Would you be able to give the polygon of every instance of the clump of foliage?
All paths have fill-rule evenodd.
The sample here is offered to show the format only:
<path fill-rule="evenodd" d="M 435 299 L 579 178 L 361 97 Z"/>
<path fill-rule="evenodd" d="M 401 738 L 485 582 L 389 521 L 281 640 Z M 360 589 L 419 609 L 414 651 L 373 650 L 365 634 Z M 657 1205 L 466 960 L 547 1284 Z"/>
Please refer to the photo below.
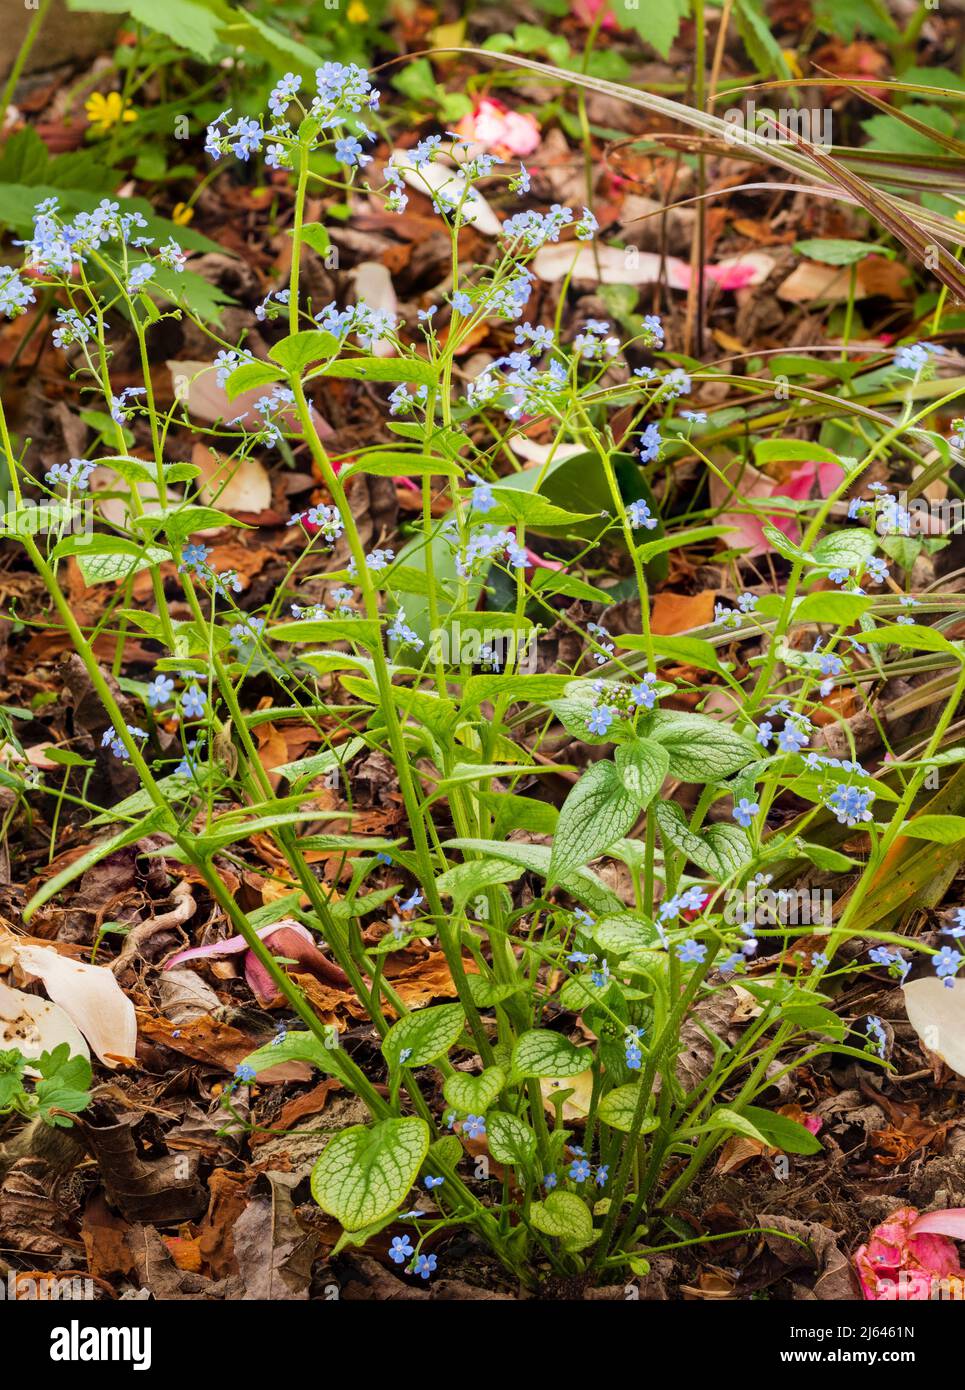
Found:
<path fill-rule="evenodd" d="M 71 1127 L 70 1115 L 82 1112 L 90 1103 L 91 1065 L 82 1055 L 71 1055 L 69 1046 L 66 1042 L 28 1062 L 18 1049 L 0 1051 L 0 1116 L 15 1114 L 29 1118 L 38 1117 L 50 1127 Z M 38 1075 L 30 1088 L 27 1074 L 28 1068 Z"/>
<path fill-rule="evenodd" d="M 0 269 L 0 308 L 14 316 L 46 292 L 57 305 L 56 341 L 105 410 L 108 453 L 54 466 L 36 499 L 0 409 L 0 442 L 17 498 L 4 530 L 23 544 L 111 722 L 103 746 L 138 772 L 139 791 L 105 813 L 120 829 L 42 887 L 27 916 L 98 859 L 149 835 L 163 834 L 273 979 L 299 1023 L 238 1067 L 235 1090 L 281 1059 L 305 1059 L 360 1097 L 372 1118 L 331 1138 L 312 1175 L 314 1197 L 356 1244 L 401 1218 L 412 1228 L 391 1247 L 398 1264 L 428 1278 L 437 1263 L 421 1246 L 439 1228 L 469 1226 L 528 1285 L 545 1275 L 644 1269 L 674 1206 L 716 1149 L 735 1133 L 790 1152 L 815 1153 L 820 1140 L 761 1101 L 783 1074 L 830 1051 L 887 1065 L 880 1019 L 845 1022 L 830 1007 L 839 978 L 856 968 L 840 949 L 857 935 L 875 941 L 874 963 L 903 979 L 918 948 L 951 984 L 963 957 L 951 944 L 938 953 L 894 932 L 881 909 L 925 872 L 908 843 L 954 837 L 964 823 L 947 798 L 919 817 L 927 772 L 955 756 L 943 743 L 965 689 L 965 648 L 922 620 L 942 605 L 901 592 L 888 566 L 910 574 L 903 503 L 861 480 L 896 440 L 947 450 L 924 419 L 947 400 L 914 400 L 937 355 L 931 344 L 907 345 L 877 364 L 902 405 L 895 420 L 810 391 L 835 424 L 835 446 L 780 440 L 766 416 L 680 410 L 700 366 L 673 358 L 658 317 L 631 317 L 622 339 L 608 322 L 535 324 L 525 317 L 538 251 L 565 238 L 591 243 L 597 223 L 590 209 L 525 207 L 504 219 L 493 263 L 464 274 L 457 234 L 480 215 L 480 182 L 527 199 L 529 175 L 430 136 L 392 158 L 371 191 L 401 213 L 411 187 L 426 191 L 453 235 L 453 284 L 408 336 L 385 310 L 308 302 L 300 284 L 303 247 L 324 248 L 325 228 L 304 219 L 315 162 L 324 151 L 347 186 L 365 180 L 379 95 L 361 68 L 329 62 L 318 69 L 313 91 L 292 71 L 271 91 L 267 114 L 225 116 L 208 127 L 208 154 L 290 171 L 295 191 L 290 278 L 260 305 L 257 319 L 276 332 L 266 360 L 219 336 L 179 291 L 183 246 L 153 237 L 144 217 L 110 199 L 72 216 L 50 197 L 37 206 L 20 270 Z M 712 507 L 670 525 L 656 501 L 660 467 L 685 450 L 718 475 L 712 443 L 737 436 L 763 461 L 816 457 L 835 466 L 838 481 L 817 504 L 744 502 L 789 570 L 783 595 L 744 595 L 701 636 L 665 638 L 650 630 L 650 584 L 671 549 L 727 536 Z M 194 464 L 168 458 L 167 437 L 175 421 L 220 451 L 225 478 L 258 451 L 306 441 L 321 485 L 315 503 L 290 521 L 301 542 L 285 583 L 258 613 L 239 608 L 237 575 L 214 570 L 200 532 L 239 523 L 200 493 Z M 820 699 L 840 680 L 875 680 L 911 650 L 952 673 L 925 746 L 880 774 L 811 746 Z M 294 914 L 332 954 L 379 1036 L 387 1086 L 379 1088 L 322 1022 L 258 934 L 272 915 Z M 181 406 L 159 406 L 151 379 L 151 332 L 168 317 L 185 315 L 211 339 L 212 372 L 231 398 L 260 389 L 255 413 L 202 430 Z M 401 838 L 303 832 L 320 819 L 316 782 L 372 747 L 391 755 L 407 820 Z M 610 600 L 592 581 L 601 545 L 625 556 L 640 630 L 615 637 L 597 622 L 583 628 L 587 658 L 546 675 L 527 666 L 527 644 L 563 615 L 554 600 Z M 144 712 L 129 723 L 65 595 L 60 566 L 74 556 L 87 582 L 113 585 L 116 642 L 133 632 L 161 649 L 151 679 L 126 684 Z M 396 443 L 333 458 L 319 430 L 310 393 L 331 378 L 382 388 Z M 401 551 L 365 546 L 345 489 L 355 476 L 404 478 L 421 493 L 421 517 Z M 218 866 L 255 834 L 269 837 L 298 890 L 254 918 L 244 912 Z M 387 958 L 417 936 L 439 940 L 456 1001 L 410 1012 L 386 975 Z M 272 690 L 271 720 L 312 722 L 327 750 L 281 768 L 285 789 L 276 791 L 258 756 L 249 689 Z M 814 868 L 854 879 L 833 917 L 797 926 L 781 912 L 783 885 Z M 540 751 L 550 725 L 562 725 L 586 762 L 559 811 L 519 785 L 565 768 Z M 512 349 L 471 381 L 462 381 L 459 351 L 485 320 L 512 330 Z M 737 978 L 756 1011 L 732 1046 L 716 1030 L 714 1006 Z M 542 466 L 520 470 L 508 442 L 533 419 L 551 422 L 554 442 Z M 122 319 L 135 337 L 143 384 L 116 388 L 111 334 Z M 341 852 L 353 863 L 349 889 L 336 899 L 311 870 L 315 849 Z M 126 519 L 109 521 L 87 494 L 95 466 L 113 470 Z M 747 688 L 737 680 L 730 643 L 752 634 L 766 639 Z M 710 1045 L 704 1074 L 690 1077 L 677 1064 L 692 1029 Z M 300 589 L 337 550 L 326 602 L 305 602 Z M 82 1089 L 78 1058 L 45 1072 L 38 1103 L 44 1085 Z M 629 905 L 590 864 L 606 857 L 632 884 Z M 772 805 L 791 792 L 807 809 L 769 830 Z M 392 926 L 374 947 L 362 939 L 366 918 L 387 908 Z M 480 1141 L 506 1177 L 480 1194 Z M 695 788 L 693 811 L 661 796 L 666 779 Z M 784 950 L 767 973 L 747 973 L 761 942 Z M 131 606 L 130 582 L 149 575 L 154 611 Z M 712 692 L 730 696 L 727 720 L 703 708 Z M 131 453 L 132 427 L 146 427 L 150 458 Z M 95 534 L 70 529 L 91 505 L 98 519 Z M 802 522 L 798 540 L 773 520 L 780 510 Z M 583 1041 L 573 1042 L 558 1021 L 579 1014 Z M 173 756 L 159 736 L 164 721 L 178 730 Z M 675 683 L 663 673 L 675 661 L 690 672 Z M 432 1201 L 411 1211 L 417 1183 Z M 176 604 L 161 569 L 176 570 Z"/>

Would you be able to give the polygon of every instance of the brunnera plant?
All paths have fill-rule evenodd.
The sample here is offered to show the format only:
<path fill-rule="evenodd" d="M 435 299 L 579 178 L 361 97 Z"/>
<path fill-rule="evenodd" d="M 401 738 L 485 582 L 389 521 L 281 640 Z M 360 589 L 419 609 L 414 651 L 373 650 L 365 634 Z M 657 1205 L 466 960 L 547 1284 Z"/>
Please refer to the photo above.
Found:
<path fill-rule="evenodd" d="M 962 836 L 955 793 L 921 809 L 927 772 L 957 757 L 942 744 L 965 689 L 965 648 L 921 622 L 888 574 L 889 539 L 902 532 L 902 504 L 861 477 L 898 437 L 928 437 L 914 402 L 857 457 L 837 458 L 842 480 L 809 518 L 799 543 L 761 515 L 767 537 L 791 567 L 783 595 L 742 594 L 702 637 L 667 639 L 651 632 L 649 584 L 672 547 L 727 535 L 714 518 L 666 532 L 655 496 L 663 460 L 684 448 L 717 471 L 701 443 L 702 413 L 677 409 L 699 367 L 669 360 L 659 318 L 642 317 L 624 342 L 601 320 L 564 325 L 565 291 L 553 325 L 528 320 L 533 259 L 548 242 L 592 240 L 597 224 L 589 209 L 519 210 L 502 221 L 492 264 L 465 271 L 456 238 L 487 209 L 477 185 L 502 180 L 523 200 L 530 178 L 441 135 L 394 153 L 370 193 L 401 213 L 410 187 L 426 192 L 454 237 L 448 302 L 420 313 L 409 342 L 389 314 L 366 305 L 310 304 L 299 285 L 303 248 L 325 249 L 326 228 L 304 220 L 309 189 L 362 184 L 379 96 L 362 69 L 325 63 L 310 98 L 290 73 L 272 90 L 268 118 L 225 115 L 208 129 L 207 153 L 290 170 L 295 189 L 290 277 L 256 311 L 280 331 L 264 360 L 195 318 L 212 343 L 212 372 L 231 398 L 262 388 L 255 413 L 202 430 L 176 401 L 162 409 L 151 382 L 151 332 L 166 316 L 193 315 L 176 284 L 186 257 L 175 241 L 155 245 L 138 215 L 109 200 L 69 221 L 51 198 L 39 205 L 21 270 L 0 269 L 0 310 L 20 314 L 42 289 L 58 303 L 54 342 L 109 418 L 104 455 L 56 465 L 39 484 L 25 472 L 0 406 L 0 441 L 15 497 L 3 533 L 23 545 L 105 709 L 104 749 L 137 770 L 140 790 L 110 809 L 51 786 L 117 829 L 44 885 L 26 909 L 30 915 L 98 859 L 154 833 L 199 874 L 232 931 L 242 936 L 299 1020 L 237 1069 L 234 1092 L 283 1059 L 304 1059 L 365 1102 L 371 1120 L 332 1137 L 311 1179 L 314 1196 L 356 1245 L 401 1219 L 412 1233 L 392 1239 L 392 1259 L 425 1278 L 437 1267 L 423 1242 L 441 1228 L 468 1226 L 530 1287 L 546 1275 L 643 1271 L 678 1201 L 715 1149 L 735 1133 L 802 1155 L 821 1148 L 809 1128 L 761 1103 L 784 1074 L 830 1051 L 886 1065 L 886 1030 L 876 1017 L 845 1024 L 831 1006 L 840 977 L 862 966 L 838 953 L 857 934 L 874 941 L 871 962 L 904 979 L 915 943 L 881 925 L 880 885 L 903 844 Z M 238 607 L 239 577 L 215 570 L 201 533 L 240 524 L 201 492 L 195 466 L 168 458 L 173 423 L 218 449 L 224 480 L 255 454 L 304 441 L 322 482 L 318 501 L 290 521 L 301 542 L 278 593 L 257 613 Z M 924 747 L 878 774 L 811 749 L 816 703 L 844 676 L 859 683 L 911 649 L 952 670 L 944 706 Z M 287 915 L 314 934 L 356 994 L 380 1040 L 386 1086 L 376 1085 L 322 1021 L 263 941 L 265 927 Z M 529 646 L 552 621 L 576 625 L 553 601 L 609 599 L 576 571 L 604 545 L 628 557 L 642 630 L 617 637 L 591 622 L 578 665 L 546 674 L 532 669 Z M 372 747 L 389 752 L 406 814 L 401 838 L 319 833 L 318 778 L 348 776 L 353 758 Z M 311 396 L 332 377 L 382 388 L 394 442 L 333 458 L 319 430 Z M 346 491 L 355 475 L 397 477 L 421 495 L 421 516 L 401 552 L 364 546 Z M 255 834 L 269 836 L 298 889 L 257 913 L 245 914 L 218 869 Z M 416 936 L 439 941 L 456 1001 L 410 1011 L 391 984 L 386 961 Z M 151 678 L 124 685 L 144 715 L 130 724 L 92 648 L 101 634 L 115 637 L 119 671 L 128 632 L 160 650 Z M 259 759 L 254 730 L 262 720 L 311 722 L 323 751 L 282 767 L 277 791 Z M 817 921 L 789 919 L 790 883 L 811 872 L 850 876 L 849 892 Z M 65 558 L 116 595 L 95 630 L 82 630 L 60 581 Z M 484 320 L 511 326 L 513 349 L 466 382 L 459 353 Z M 585 763 L 560 808 L 527 793 L 535 777 L 571 769 L 553 760 L 559 727 Z M 143 384 L 115 389 L 111 339 L 120 320 L 135 342 Z M 522 469 L 511 443 L 534 417 L 550 424 L 553 442 L 539 466 Z M 308 855 L 323 848 L 350 864 L 349 888 L 337 899 L 312 871 Z M 930 372 L 935 349 L 919 344 L 900 351 L 893 368 L 900 382 Z M 736 1043 L 721 1035 L 736 980 L 755 1007 Z M 744 685 L 723 648 L 749 633 L 764 640 Z M 114 474 L 122 521 L 88 485 L 96 466 Z M 809 808 L 769 831 L 770 807 L 789 790 Z M 632 892 L 620 896 L 591 865 L 602 858 L 624 866 Z M 680 1051 L 698 1037 L 707 1058 L 698 1075 L 679 1066 Z M 950 986 L 962 957 L 952 944 L 931 955 Z M 660 674 L 671 659 L 712 682 L 675 684 Z M 374 948 L 362 936 L 366 918 L 383 911 L 391 925 Z M 147 573 L 154 608 L 131 604 L 132 578 Z M 252 682 L 275 691 L 270 710 L 245 699 Z M 701 708 L 711 691 L 730 697 L 726 719 Z M 306 603 L 301 591 L 324 575 L 328 599 Z M 341 182 L 318 172 L 322 150 L 345 171 Z M 46 782 L 4 773 L 23 795 Z M 842 850 L 860 832 L 867 849 L 861 860 Z M 690 811 L 663 790 L 691 786 Z M 147 459 L 132 453 L 135 426 L 149 442 Z M 773 967 L 748 973 L 762 942 Z M 159 736 L 161 722 L 177 726 L 177 750 Z M 564 1016 L 580 1017 L 580 1043 L 565 1032 Z M 848 524 L 827 524 L 847 494 Z"/>

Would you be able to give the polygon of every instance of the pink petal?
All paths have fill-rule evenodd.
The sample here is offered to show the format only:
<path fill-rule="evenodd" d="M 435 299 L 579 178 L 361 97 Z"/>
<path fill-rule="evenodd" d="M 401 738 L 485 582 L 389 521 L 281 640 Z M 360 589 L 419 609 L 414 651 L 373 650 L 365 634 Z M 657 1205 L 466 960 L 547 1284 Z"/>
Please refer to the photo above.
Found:
<path fill-rule="evenodd" d="M 918 1217 L 911 1226 L 911 1233 L 916 1236 L 926 1233 L 948 1236 L 960 1240 L 965 1240 L 965 1207 L 935 1211 Z"/>
<path fill-rule="evenodd" d="M 186 960 L 205 957 L 215 957 L 240 953 L 249 950 L 247 941 L 239 934 L 226 939 L 201 946 L 187 949 L 177 953 L 165 962 L 163 968 L 167 970 Z M 273 923 L 257 929 L 256 934 L 260 939 L 264 940 L 281 929 L 283 925 L 302 933 L 306 940 L 313 941 L 311 933 L 299 923 L 286 919 L 284 923 Z"/>
<path fill-rule="evenodd" d="M 756 277 L 753 267 L 745 265 L 736 265 L 721 267 L 713 265 L 706 265 L 705 274 L 723 290 L 732 291 L 746 287 Z"/>

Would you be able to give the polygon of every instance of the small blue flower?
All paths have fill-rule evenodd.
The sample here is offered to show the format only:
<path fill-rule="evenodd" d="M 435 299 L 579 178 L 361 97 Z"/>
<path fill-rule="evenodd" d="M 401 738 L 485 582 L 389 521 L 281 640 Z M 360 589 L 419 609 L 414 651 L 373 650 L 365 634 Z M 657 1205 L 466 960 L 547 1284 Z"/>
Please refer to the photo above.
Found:
<path fill-rule="evenodd" d="M 486 1127 L 484 1117 L 473 1114 L 468 1114 L 463 1122 L 463 1131 L 466 1136 L 471 1139 L 475 1139 L 480 1137 L 486 1133 Z"/>
<path fill-rule="evenodd" d="M 748 828 L 760 810 L 759 804 L 743 796 L 734 808 L 733 817 L 742 827 Z"/>
<path fill-rule="evenodd" d="M 424 1180 L 425 1187 L 430 1191 L 436 1187 L 441 1186 L 445 1181 L 444 1177 L 440 1176 L 427 1175 Z"/>
<path fill-rule="evenodd" d="M 939 978 L 943 979 L 947 987 L 951 988 L 954 982 L 953 978 L 956 974 L 964 958 L 961 952 L 946 944 L 933 958 L 934 969 Z"/>
<path fill-rule="evenodd" d="M 437 1257 L 433 1254 L 428 1255 L 419 1255 L 411 1272 L 419 1276 L 428 1281 L 430 1273 L 436 1272 L 437 1264 Z"/>
<path fill-rule="evenodd" d="M 646 529 L 654 529 L 658 523 L 651 513 L 648 505 L 643 501 L 639 500 L 632 503 L 627 509 L 627 518 L 632 528 L 636 529 L 642 527 Z"/>
<path fill-rule="evenodd" d="M 147 703 L 152 709 L 169 702 L 174 690 L 174 680 L 162 674 L 158 674 L 147 687 Z"/>
<path fill-rule="evenodd" d="M 363 166 L 371 161 L 371 156 L 365 155 L 360 141 L 352 135 L 336 140 L 334 149 L 335 157 L 337 161 L 350 167 L 355 166 Z"/>
<path fill-rule="evenodd" d="M 883 966 L 888 967 L 895 963 L 899 958 L 897 953 L 893 952 L 882 946 L 878 946 L 869 950 L 869 958 L 875 963 Z"/>
<path fill-rule="evenodd" d="M 591 1167 L 588 1161 L 582 1158 L 578 1158 L 572 1162 L 568 1171 L 571 1180 L 578 1183 L 586 1181 L 591 1176 Z"/>
<path fill-rule="evenodd" d="M 408 1235 L 393 1238 L 388 1254 L 391 1259 L 398 1264 L 404 1264 L 415 1252 Z"/>
<path fill-rule="evenodd" d="M 615 712 L 613 708 L 602 704 L 592 710 L 587 721 L 587 727 L 590 732 L 599 736 L 605 735 L 613 721 Z"/>
<path fill-rule="evenodd" d="M 659 456 L 662 445 L 662 440 L 659 427 L 656 423 L 650 423 L 643 430 L 640 439 L 639 454 L 640 462 L 645 463 L 656 460 Z"/>
<path fill-rule="evenodd" d="M 199 719 L 203 717 L 206 706 L 206 697 L 197 684 L 193 684 L 182 694 L 181 705 L 183 714 L 190 719 Z"/>
<path fill-rule="evenodd" d="M 558 1175 L 554 1172 L 550 1172 L 544 1176 L 543 1181 L 544 1188 L 548 1191 L 553 1190 L 558 1184 Z"/>
<path fill-rule="evenodd" d="M 676 953 L 680 961 L 684 963 L 700 963 L 706 958 L 707 946 L 691 938 L 679 944 L 676 949 Z"/>
<path fill-rule="evenodd" d="M 745 957 L 743 952 L 734 952 L 718 964 L 718 968 L 721 974 L 725 975 L 729 975 L 734 973 L 745 964 Z"/>
<path fill-rule="evenodd" d="M 253 1067 L 247 1063 L 241 1063 L 235 1068 L 234 1077 L 238 1082 L 247 1084 L 253 1081 L 257 1073 Z"/>

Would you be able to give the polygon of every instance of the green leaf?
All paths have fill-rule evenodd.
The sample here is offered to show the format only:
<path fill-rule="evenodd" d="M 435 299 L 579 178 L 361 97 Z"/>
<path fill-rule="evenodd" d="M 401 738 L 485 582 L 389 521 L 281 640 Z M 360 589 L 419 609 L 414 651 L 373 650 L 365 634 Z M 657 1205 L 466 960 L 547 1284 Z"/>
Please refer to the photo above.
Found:
<path fill-rule="evenodd" d="M 536 1153 L 536 1137 L 529 1125 L 515 1115 L 500 1111 L 493 1111 L 488 1116 L 486 1122 L 487 1140 L 490 1153 L 497 1162 L 523 1167 L 530 1164 Z"/>
<path fill-rule="evenodd" d="M 592 1061 L 592 1050 L 587 1047 L 579 1048 L 560 1035 L 550 1030 L 541 1029 L 526 1032 L 521 1035 L 514 1046 L 512 1056 L 512 1071 L 515 1078 L 536 1077 L 567 1077 L 577 1075 L 588 1068 Z"/>
<path fill-rule="evenodd" d="M 436 886 L 440 896 L 453 898 L 454 913 L 459 913 L 469 900 L 491 888 L 517 879 L 522 871 L 521 866 L 497 860 L 473 860 L 453 867 L 436 879 Z"/>
<path fill-rule="evenodd" d="M 626 912 L 602 918 L 595 922 L 590 932 L 595 942 L 605 951 L 614 955 L 621 956 L 634 951 L 651 949 L 660 945 L 660 940 L 653 925 L 637 915 Z"/>
<path fill-rule="evenodd" d="M 358 474 L 393 477 L 426 476 L 438 475 L 453 478 L 462 477 L 462 470 L 456 461 L 420 453 L 410 453 L 401 449 L 396 451 L 376 451 L 365 454 L 343 470 L 342 476 L 346 478 Z"/>
<path fill-rule="evenodd" d="M 876 542 L 874 534 L 866 528 L 848 528 L 826 535 L 816 544 L 813 554 L 813 562 L 822 568 L 844 568 L 854 570 L 862 567 L 875 550 Z"/>
<path fill-rule="evenodd" d="M 646 564 L 658 556 L 670 550 L 690 544 L 697 544 L 706 540 L 714 539 L 728 534 L 737 528 L 729 526 L 707 526 L 681 530 L 662 538 L 645 542 L 638 546 L 636 553 L 641 562 Z M 663 640 L 654 633 L 654 638 L 659 641 Z"/>
<path fill-rule="evenodd" d="M 763 534 L 773 549 L 793 563 L 810 557 L 802 549 L 788 538 L 785 533 L 770 521 L 763 521 L 762 527 Z"/>
<path fill-rule="evenodd" d="M 668 773 L 670 758 L 666 746 L 651 740 L 641 738 L 620 746 L 615 751 L 615 762 L 625 791 L 635 799 L 639 809 L 645 809 L 659 792 Z"/>
<path fill-rule="evenodd" d="M 339 360 L 329 363 L 322 371 L 311 373 L 309 379 L 314 379 L 319 376 L 379 382 L 408 382 L 430 386 L 436 382 L 437 370 L 433 364 L 418 358 L 381 358 L 373 356 Z"/>
<path fill-rule="evenodd" d="M 528 529 L 539 531 L 545 528 L 564 528 L 590 519 L 590 514 L 571 511 L 557 506 L 542 496 L 516 488 L 495 486 L 492 491 L 498 507 L 491 520 L 498 521 L 505 519 L 502 513 L 511 518 L 521 518 Z"/>
<path fill-rule="evenodd" d="M 761 468 L 775 462 L 792 461 L 820 462 L 840 465 L 840 458 L 829 449 L 809 441 L 799 440 L 770 439 L 757 442 L 754 447 L 755 463 Z"/>
<path fill-rule="evenodd" d="M 63 1042 L 50 1052 L 45 1052 L 31 1065 L 42 1074 L 36 1084 L 35 1091 L 41 1117 L 47 1125 L 69 1127 L 72 1122 L 65 1116 L 50 1114 L 53 1109 L 79 1113 L 89 1105 L 91 1098 L 89 1092 L 92 1076 L 92 1068 L 88 1059 L 79 1055 L 71 1056 L 68 1042 Z"/>
<path fill-rule="evenodd" d="M 463 684 L 462 706 L 466 711 L 485 702 L 490 702 L 501 696 L 512 702 L 520 701 L 528 704 L 541 703 L 560 697 L 572 682 L 570 676 L 560 675 L 474 675 L 468 677 Z"/>
<path fill-rule="evenodd" d="M 499 983 L 474 973 L 467 976 L 469 991 L 474 1003 L 481 1009 L 491 1008 L 527 988 L 526 980 L 518 977 L 514 980 Z"/>
<path fill-rule="evenodd" d="M 534 1202 L 530 1208 L 529 1219 L 534 1228 L 544 1234 L 560 1239 L 565 1250 L 575 1253 L 593 1242 L 596 1238 L 591 1212 L 585 1202 L 574 1193 L 563 1191 L 553 1191 L 542 1201 Z"/>
<path fill-rule="evenodd" d="M 225 390 L 229 400 L 234 400 L 245 391 L 279 382 L 284 379 L 284 373 L 280 368 L 263 361 L 244 362 L 233 370 L 226 379 Z"/>
<path fill-rule="evenodd" d="M 954 815 L 933 814 L 918 816 L 904 823 L 901 827 L 900 833 L 904 836 L 946 844 L 955 844 L 965 839 L 965 817 Z"/>
<path fill-rule="evenodd" d="M 854 623 L 873 605 L 875 599 L 866 595 L 829 591 L 807 595 L 793 609 L 793 618 L 795 622 L 813 622 L 843 625 Z"/>
<path fill-rule="evenodd" d="M 757 752 L 750 743 L 722 722 L 703 715 L 681 711 L 659 710 L 652 717 L 645 731 L 646 737 L 664 746 L 669 755 L 669 774 L 682 780 L 702 783 L 718 781 L 735 772 L 756 758 Z"/>
<path fill-rule="evenodd" d="M 550 846 L 532 843 L 466 838 L 456 838 L 445 842 L 445 847 L 477 852 L 521 864 L 528 870 L 545 879 L 548 875 L 551 853 Z M 617 912 L 623 907 L 620 900 L 590 869 L 581 869 L 560 878 L 560 886 L 593 913 L 597 915 Z"/>
<path fill-rule="evenodd" d="M 322 1210 L 333 1216 L 347 1230 L 357 1230 L 378 1221 L 396 1209 L 410 1189 L 428 1152 L 430 1134 L 425 1121 L 418 1117 L 384 1119 L 371 1126 L 354 1126 L 344 1130 L 331 1139 L 315 1164 L 311 1176 L 312 1195 Z"/>
<path fill-rule="evenodd" d="M 484 1114 L 495 1103 L 506 1082 L 505 1072 L 498 1066 L 490 1066 L 477 1076 L 458 1071 L 446 1078 L 443 1087 L 443 1094 L 447 1103 L 462 1114 Z"/>
<path fill-rule="evenodd" d="M 607 759 L 592 765 L 571 789 L 561 809 L 549 867 L 548 886 L 556 882 L 568 872 L 584 866 L 629 831 L 639 815 L 639 803 L 636 796 L 629 793 L 615 764 Z"/>
<path fill-rule="evenodd" d="M 337 1041 L 329 1048 L 314 1034 L 306 1030 L 288 1031 L 280 1040 L 275 1040 L 249 1054 L 244 1060 L 244 1064 L 252 1068 L 256 1077 L 273 1067 L 288 1061 L 304 1061 L 326 1074 L 347 1081 L 349 1073 L 344 1064 Z"/>
<path fill-rule="evenodd" d="M 743 1114 L 765 1138 L 771 1146 L 790 1153 L 809 1154 L 821 1151 L 823 1147 L 818 1138 L 814 1135 L 802 1124 L 788 1117 L 754 1106 L 745 1106 Z"/>
<path fill-rule="evenodd" d="M 10 1108 L 14 1098 L 19 1096 L 22 1091 L 22 1082 L 27 1063 L 18 1049 L 0 1051 L 0 1113 Z"/>
<path fill-rule="evenodd" d="M 603 1097 L 599 1105 L 598 1116 L 601 1122 L 624 1133 L 630 1132 L 640 1093 L 640 1082 L 614 1088 Z M 653 1116 L 643 1122 L 640 1133 L 644 1135 L 652 1132 L 659 1127 L 660 1122 L 659 1117 Z"/>
<path fill-rule="evenodd" d="M 389 1030 L 382 1042 L 382 1052 L 391 1067 L 396 1068 L 402 1065 L 413 1067 L 427 1064 L 446 1054 L 460 1036 L 465 1026 L 465 1015 L 461 1004 L 457 1003 L 426 1008 L 403 1016 Z"/>
<path fill-rule="evenodd" d="M 679 32 L 682 20 L 689 14 L 690 6 L 689 0 L 642 0 L 635 0 L 613 0 L 612 7 L 614 15 L 621 26 L 634 29 L 664 60 L 668 58 L 671 46 Z"/>
<path fill-rule="evenodd" d="M 288 372 L 301 375 L 311 363 L 336 356 L 340 350 L 339 340 L 332 334 L 321 330 L 305 330 L 290 335 L 282 339 L 270 349 L 270 357 Z"/>
<path fill-rule="evenodd" d="M 379 625 L 376 621 L 362 618 L 333 619 L 309 619 L 280 624 L 271 628 L 267 634 L 270 640 L 291 643 L 348 641 L 370 650 L 379 643 L 380 637 Z"/>
<path fill-rule="evenodd" d="M 794 249 L 808 258 L 828 265 L 847 266 L 853 265 L 870 255 L 880 256 L 893 259 L 895 252 L 889 248 L 871 243 L 832 238 L 804 239 L 795 243 Z"/>
<path fill-rule="evenodd" d="M 331 249 L 331 239 L 327 228 L 321 223 L 314 222 L 304 224 L 301 230 L 302 242 L 322 257 L 326 257 Z"/>
<path fill-rule="evenodd" d="M 895 624 L 884 626 L 863 634 L 861 640 L 870 644 L 892 645 L 913 650 L 923 650 L 950 654 L 961 662 L 962 650 L 952 643 L 933 627 L 917 624 Z"/>
<path fill-rule="evenodd" d="M 790 79 L 792 75 L 778 43 L 765 16 L 761 12 L 757 0 L 736 0 L 734 15 L 739 33 L 750 58 L 760 73 L 770 73 L 778 79 Z"/>

